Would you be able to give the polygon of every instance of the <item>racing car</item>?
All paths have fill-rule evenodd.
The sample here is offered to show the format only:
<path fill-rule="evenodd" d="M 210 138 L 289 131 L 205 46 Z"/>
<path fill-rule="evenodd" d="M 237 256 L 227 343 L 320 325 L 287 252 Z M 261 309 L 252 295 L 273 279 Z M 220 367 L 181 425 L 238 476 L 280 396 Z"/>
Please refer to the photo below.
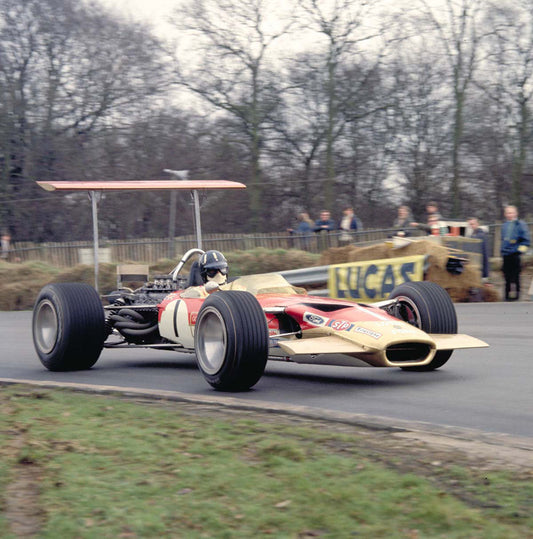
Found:
<path fill-rule="evenodd" d="M 58 283 L 46 285 L 38 295 L 33 312 L 32 327 L 34 346 L 41 362 L 50 371 L 89 370 L 97 361 L 104 348 L 142 347 L 195 353 L 198 368 L 212 388 L 223 391 L 241 391 L 250 389 L 261 379 L 268 359 L 306 364 L 385 367 L 419 371 L 436 370 L 447 362 L 454 349 L 484 347 L 488 344 L 471 336 L 457 333 L 457 318 L 454 305 L 446 291 L 434 282 L 406 282 L 396 287 L 387 300 L 371 305 L 309 295 L 305 290 L 291 286 L 280 274 L 272 273 L 239 277 L 223 287 L 213 284 L 202 298 L 187 292 L 205 284 L 198 278 L 197 260 L 193 262 L 188 275 L 184 270 L 186 263 L 205 253 L 200 249 L 190 249 L 169 274 L 155 276 L 138 289 L 122 288 L 101 297 L 93 287 L 79 283 Z"/>

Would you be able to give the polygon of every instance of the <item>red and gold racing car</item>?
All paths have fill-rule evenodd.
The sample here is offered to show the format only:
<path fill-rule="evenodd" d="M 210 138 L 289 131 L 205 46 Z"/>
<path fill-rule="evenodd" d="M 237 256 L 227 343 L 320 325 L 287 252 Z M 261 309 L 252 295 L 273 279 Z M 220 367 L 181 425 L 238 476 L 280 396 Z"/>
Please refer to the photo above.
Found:
<path fill-rule="evenodd" d="M 291 285 L 280 275 L 275 273 L 240 277 L 227 285 L 212 288 L 203 294 L 191 294 L 190 289 L 201 287 L 202 283 L 194 282 L 194 269 L 187 275 L 182 274 L 183 264 L 204 251 L 192 248 L 169 275 L 157 276 L 137 290 L 122 288 L 101 298 L 92 286 L 76 283 L 59 283 L 46 285 L 38 295 L 33 314 L 33 338 L 36 351 L 43 365 L 53 371 L 89 369 L 96 363 L 103 349 L 135 346 L 195 353 L 198 366 L 208 383 L 217 390 L 240 391 L 249 389 L 259 381 L 268 359 L 300 363 L 348 366 L 390 367 L 421 371 L 436 370 L 447 362 L 454 349 L 489 346 L 477 338 L 457 333 L 457 319 L 454 305 L 446 291 L 433 282 L 407 282 L 397 287 L 387 300 L 374 304 L 364 304 L 313 296 Z"/>

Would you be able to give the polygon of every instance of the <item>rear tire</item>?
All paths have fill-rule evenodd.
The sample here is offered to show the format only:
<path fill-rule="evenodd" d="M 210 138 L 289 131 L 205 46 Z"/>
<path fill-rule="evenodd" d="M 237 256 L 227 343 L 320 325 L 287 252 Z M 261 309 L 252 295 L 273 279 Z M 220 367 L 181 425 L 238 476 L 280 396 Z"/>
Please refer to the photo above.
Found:
<path fill-rule="evenodd" d="M 257 383 L 263 374 L 268 356 L 268 332 L 266 320 L 262 307 L 253 295 L 244 291 L 221 291 L 214 293 L 207 298 L 199 312 L 195 327 L 195 348 L 198 367 L 209 384 L 215 389 L 225 391 L 241 391 L 248 390 Z"/>
<path fill-rule="evenodd" d="M 457 317 L 455 307 L 449 295 L 442 287 L 435 283 L 426 281 L 404 283 L 395 288 L 391 294 L 389 299 L 398 299 L 399 305 L 396 316 L 428 333 L 443 334 L 457 334 Z M 402 367 L 403 370 L 424 372 L 437 369 L 444 365 L 452 355 L 453 350 L 438 350 L 433 359 L 429 364 L 422 366 Z"/>
<path fill-rule="evenodd" d="M 89 369 L 96 363 L 102 350 L 106 335 L 104 310 L 99 296 L 95 289 L 89 285 L 77 283 L 59 283 L 45 286 L 38 295 L 33 312 L 32 329 L 34 346 L 41 362 L 46 368 L 52 371 L 68 371 Z"/>

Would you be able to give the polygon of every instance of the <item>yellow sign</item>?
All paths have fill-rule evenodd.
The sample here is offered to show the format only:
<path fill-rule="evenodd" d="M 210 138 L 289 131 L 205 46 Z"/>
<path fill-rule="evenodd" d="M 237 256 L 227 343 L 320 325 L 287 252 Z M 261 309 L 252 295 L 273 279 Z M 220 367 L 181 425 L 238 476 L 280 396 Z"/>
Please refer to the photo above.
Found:
<path fill-rule="evenodd" d="M 423 272 L 425 257 L 424 255 L 413 256 L 342 264 L 329 266 L 328 273 L 328 285 L 330 296 L 334 298 L 351 300 L 360 302 L 379 301 L 387 298 L 395 287 L 405 282 L 423 280 Z"/>

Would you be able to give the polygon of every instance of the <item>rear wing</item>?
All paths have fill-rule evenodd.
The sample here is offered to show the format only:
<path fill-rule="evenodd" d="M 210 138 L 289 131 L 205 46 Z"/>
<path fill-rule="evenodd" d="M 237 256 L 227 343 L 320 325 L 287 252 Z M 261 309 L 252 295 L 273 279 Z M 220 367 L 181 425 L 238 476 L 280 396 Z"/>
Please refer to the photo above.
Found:
<path fill-rule="evenodd" d="M 83 190 L 94 191 L 121 190 L 205 190 L 228 189 L 246 189 L 245 185 L 239 182 L 223 180 L 129 180 L 119 181 L 114 180 L 110 181 L 36 181 L 39 186 L 48 191 L 64 190 L 77 191 Z"/>
<path fill-rule="evenodd" d="M 195 214 L 195 220 L 198 248 L 202 248 L 200 213 L 200 207 L 198 197 L 198 190 L 241 189 L 246 189 L 245 185 L 239 182 L 224 180 L 112 180 L 108 181 L 36 181 L 38 185 L 46 191 L 88 191 L 92 206 L 95 288 L 98 292 L 98 271 L 99 267 L 98 252 L 99 246 L 97 205 L 101 191 L 108 191 L 131 190 L 135 191 L 144 190 L 167 190 L 171 191 L 180 190 L 188 190 L 193 193 Z"/>

